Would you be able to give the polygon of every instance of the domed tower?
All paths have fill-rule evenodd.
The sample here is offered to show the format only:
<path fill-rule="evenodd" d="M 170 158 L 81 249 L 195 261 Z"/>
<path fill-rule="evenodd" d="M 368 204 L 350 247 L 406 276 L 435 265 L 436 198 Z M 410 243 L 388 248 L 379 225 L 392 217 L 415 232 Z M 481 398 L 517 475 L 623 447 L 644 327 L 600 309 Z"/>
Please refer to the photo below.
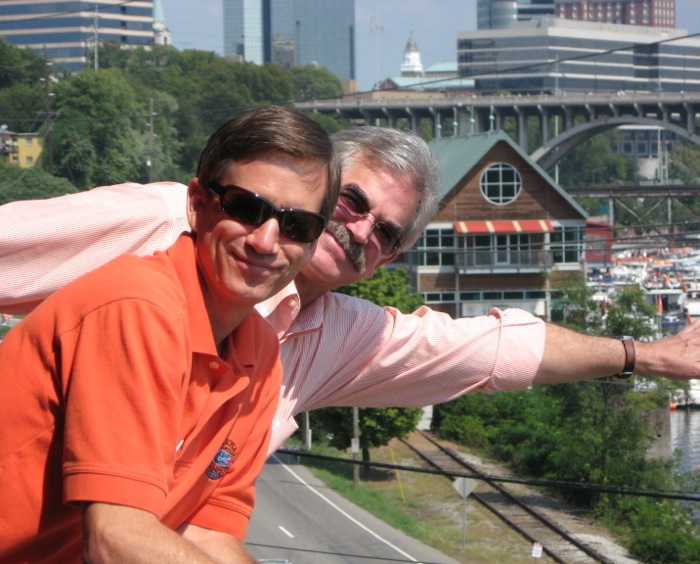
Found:
<path fill-rule="evenodd" d="M 411 31 L 405 50 L 404 61 L 401 67 L 401 77 L 420 77 L 424 74 L 419 52 Z"/>

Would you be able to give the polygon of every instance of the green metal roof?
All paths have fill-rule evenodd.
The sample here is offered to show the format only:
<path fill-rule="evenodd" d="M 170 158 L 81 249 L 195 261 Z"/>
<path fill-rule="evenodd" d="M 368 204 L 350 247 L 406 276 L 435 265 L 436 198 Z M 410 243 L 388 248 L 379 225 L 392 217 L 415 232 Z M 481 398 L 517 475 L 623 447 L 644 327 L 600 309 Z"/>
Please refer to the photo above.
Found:
<path fill-rule="evenodd" d="M 410 77 L 396 76 L 389 79 L 400 90 L 422 91 L 423 90 L 446 90 L 459 88 L 464 89 L 472 89 L 474 86 L 474 80 L 469 78 L 449 77 L 432 76 Z"/>

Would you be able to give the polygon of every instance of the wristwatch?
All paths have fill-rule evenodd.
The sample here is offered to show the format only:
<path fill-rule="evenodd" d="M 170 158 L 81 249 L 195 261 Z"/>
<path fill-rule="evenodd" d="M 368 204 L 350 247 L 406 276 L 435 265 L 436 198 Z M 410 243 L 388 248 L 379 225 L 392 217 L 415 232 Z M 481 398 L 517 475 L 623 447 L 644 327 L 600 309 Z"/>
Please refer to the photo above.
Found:
<path fill-rule="evenodd" d="M 625 364 L 622 372 L 614 376 L 618 378 L 628 378 L 632 376 L 634 371 L 636 358 L 634 338 L 630 336 L 616 336 L 615 338 L 621 341 L 624 345 L 626 358 L 625 359 Z"/>

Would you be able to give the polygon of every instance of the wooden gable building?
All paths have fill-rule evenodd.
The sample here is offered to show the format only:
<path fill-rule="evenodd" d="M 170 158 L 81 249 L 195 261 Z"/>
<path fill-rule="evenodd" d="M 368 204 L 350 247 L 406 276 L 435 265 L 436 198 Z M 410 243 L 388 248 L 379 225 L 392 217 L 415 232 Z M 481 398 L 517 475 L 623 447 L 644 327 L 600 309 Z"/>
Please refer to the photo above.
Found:
<path fill-rule="evenodd" d="M 440 162 L 441 203 L 439 212 L 408 256 L 410 277 L 415 289 L 424 296 L 427 305 L 456 317 L 473 316 L 488 313 L 492 307 L 519 307 L 548 319 L 552 290 L 572 276 L 582 277 L 586 212 L 502 131 L 493 131 L 466 136 L 437 139 L 430 143 Z"/>

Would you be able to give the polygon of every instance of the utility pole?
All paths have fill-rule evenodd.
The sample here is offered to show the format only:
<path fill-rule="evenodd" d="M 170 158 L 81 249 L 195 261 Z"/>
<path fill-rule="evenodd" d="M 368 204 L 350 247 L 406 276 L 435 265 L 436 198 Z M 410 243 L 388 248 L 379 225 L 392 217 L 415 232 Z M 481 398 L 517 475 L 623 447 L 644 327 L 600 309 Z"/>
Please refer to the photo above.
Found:
<path fill-rule="evenodd" d="M 379 65 L 380 61 L 379 52 L 379 32 L 384 30 L 384 28 L 376 23 L 376 19 L 373 15 L 370 20 L 370 31 L 375 34 L 375 84 L 373 90 L 378 88 L 379 82 Z"/>
<path fill-rule="evenodd" d="M 352 414 L 353 436 L 351 444 L 352 447 L 353 461 L 355 461 L 359 452 L 359 411 L 358 407 L 352 407 Z M 359 464 L 353 464 L 353 484 L 357 487 L 359 484 Z"/>
<path fill-rule="evenodd" d="M 150 98 L 149 125 L 150 134 L 149 137 L 149 157 L 147 163 L 149 169 L 148 173 L 149 183 L 152 183 L 154 180 L 154 151 L 155 153 L 154 144 L 155 139 L 154 128 L 154 116 L 156 115 L 154 112 L 154 101 L 153 97 Z"/>
<path fill-rule="evenodd" d="M 99 17 L 97 4 L 95 7 L 95 15 L 93 19 L 94 48 L 94 70 L 97 71 L 99 70 L 99 57 L 98 53 L 99 49 L 99 38 L 98 21 Z"/>
<path fill-rule="evenodd" d="M 48 60 L 46 45 L 44 45 L 43 53 L 44 55 L 44 75 L 43 79 L 45 88 L 45 121 L 46 127 L 45 142 L 47 153 L 47 170 L 51 175 L 53 171 L 52 131 L 53 114 L 51 104 L 51 99 L 54 95 L 50 90 L 50 82 L 51 76 L 49 70 L 51 64 Z"/>

